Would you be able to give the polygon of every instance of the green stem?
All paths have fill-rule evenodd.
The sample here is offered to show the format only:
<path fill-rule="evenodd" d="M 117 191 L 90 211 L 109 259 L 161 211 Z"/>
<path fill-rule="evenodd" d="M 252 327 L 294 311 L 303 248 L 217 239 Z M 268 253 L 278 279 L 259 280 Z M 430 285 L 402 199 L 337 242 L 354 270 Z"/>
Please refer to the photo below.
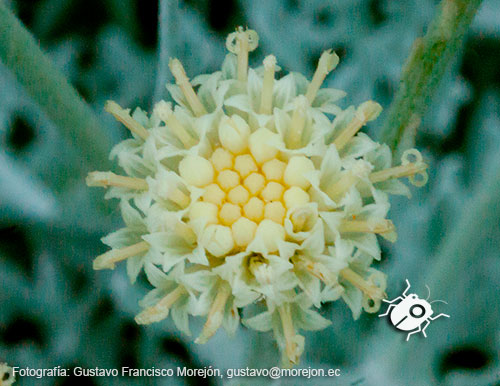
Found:
<path fill-rule="evenodd" d="M 164 99 L 167 81 L 170 79 L 170 72 L 168 66 L 169 58 L 173 56 L 172 49 L 174 46 L 172 42 L 172 38 L 176 28 L 175 12 L 174 10 L 178 9 L 179 5 L 177 0 L 159 0 L 158 40 L 158 50 L 157 54 L 158 58 L 157 75 L 154 94 L 153 102 L 157 102 Z"/>
<path fill-rule="evenodd" d="M 99 122 L 94 113 L 45 54 L 41 50 L 37 42 L 4 3 L 0 1 L 0 59 L 10 70 L 31 96 L 57 126 L 66 138 L 79 150 L 86 162 L 86 166 L 101 170 L 108 162 L 107 155 L 111 147 L 110 138 L 101 131 Z"/>
<path fill-rule="evenodd" d="M 381 141 L 388 144 L 394 152 L 405 145 L 401 142 L 410 143 L 414 140 L 416 129 L 427 107 L 431 103 L 431 99 L 450 62 L 462 46 L 463 38 L 471 23 L 476 12 L 481 4 L 481 0 L 442 0 L 437 15 L 430 25 L 426 34 L 423 38 L 417 38 L 402 71 L 400 85 L 382 130 Z"/>

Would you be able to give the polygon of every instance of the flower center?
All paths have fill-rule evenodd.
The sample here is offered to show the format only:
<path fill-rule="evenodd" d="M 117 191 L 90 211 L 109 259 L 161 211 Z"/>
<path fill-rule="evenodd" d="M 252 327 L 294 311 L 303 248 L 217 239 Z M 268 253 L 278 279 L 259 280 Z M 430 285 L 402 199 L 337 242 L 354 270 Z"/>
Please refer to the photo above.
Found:
<path fill-rule="evenodd" d="M 287 162 L 276 149 L 268 145 L 270 138 L 275 134 L 266 129 L 259 129 L 247 137 L 243 145 L 234 147 L 234 141 L 227 144 L 221 138 L 222 146 L 215 149 L 208 160 L 198 157 L 198 162 L 192 162 L 190 167 L 181 167 L 181 175 L 189 181 L 194 181 L 196 186 L 204 190 L 200 200 L 192 205 L 189 212 L 190 221 L 204 219 L 208 224 L 205 232 L 211 235 L 205 246 L 214 256 L 222 256 L 235 249 L 243 250 L 259 235 L 267 249 L 272 252 L 277 250 L 277 241 L 285 239 L 284 223 L 286 218 L 290 218 L 295 229 L 304 225 L 299 217 L 290 215 L 294 208 L 310 203 L 309 189 L 310 185 L 306 175 L 315 169 L 313 162 L 305 156 L 293 156 Z"/>

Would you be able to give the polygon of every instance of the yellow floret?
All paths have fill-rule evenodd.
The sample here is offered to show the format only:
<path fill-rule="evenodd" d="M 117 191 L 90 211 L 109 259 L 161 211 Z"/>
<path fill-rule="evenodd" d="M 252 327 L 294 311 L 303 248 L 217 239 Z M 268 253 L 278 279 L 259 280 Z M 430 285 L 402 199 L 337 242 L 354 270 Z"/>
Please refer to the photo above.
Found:
<path fill-rule="evenodd" d="M 236 186 L 236 187 L 229 191 L 228 196 L 228 200 L 232 203 L 238 205 L 244 205 L 248 200 L 250 196 L 248 191 L 241 185 Z"/>
<path fill-rule="evenodd" d="M 216 171 L 220 172 L 221 171 L 225 169 L 231 169 L 233 165 L 233 155 L 228 151 L 223 148 L 217 148 L 213 153 L 210 159 L 212 164 Z"/>
<path fill-rule="evenodd" d="M 265 180 L 264 176 L 258 173 L 251 173 L 244 181 L 244 185 L 252 195 L 256 195 L 260 193 L 264 187 L 265 185 Z"/>
<path fill-rule="evenodd" d="M 284 219 L 286 210 L 281 202 L 277 201 L 278 202 L 270 202 L 266 204 L 264 212 L 264 217 L 273 221 L 279 224 L 282 224 Z"/>
<path fill-rule="evenodd" d="M 248 148 L 248 139 L 250 135 L 250 129 L 246 121 L 237 115 L 232 115 L 231 117 L 223 116 L 219 126 L 219 139 L 223 146 L 234 154 L 241 154 Z"/>
<path fill-rule="evenodd" d="M 265 219 L 258 225 L 255 238 L 259 237 L 263 242 L 266 249 L 270 252 L 274 252 L 278 250 L 278 245 L 279 241 L 284 241 L 285 237 L 285 231 L 283 226 L 269 219 Z"/>
<path fill-rule="evenodd" d="M 212 203 L 206 202 L 194 202 L 189 211 L 189 217 L 191 221 L 199 219 L 206 219 L 208 224 L 218 224 L 218 209 L 216 205 Z"/>
<path fill-rule="evenodd" d="M 197 187 L 203 187 L 213 182 L 214 176 L 214 170 L 212 164 L 206 159 L 199 156 L 191 155 L 187 155 L 179 164 L 179 171 L 180 175 L 187 183 Z"/>
<path fill-rule="evenodd" d="M 247 177 L 250 173 L 255 172 L 258 170 L 257 166 L 254 160 L 250 154 L 243 154 L 245 155 L 240 155 L 235 158 L 234 164 L 234 168 L 240 175 L 243 178 Z"/>
<path fill-rule="evenodd" d="M 208 252 L 217 257 L 224 256 L 232 250 L 234 246 L 234 241 L 232 235 L 231 229 L 229 227 L 220 225 L 209 225 L 205 230 L 202 237 L 201 241 L 202 243 L 208 251 Z"/>
<path fill-rule="evenodd" d="M 285 183 L 289 186 L 297 186 L 303 189 L 307 189 L 310 185 L 310 182 L 305 178 L 305 174 L 314 170 L 315 168 L 313 162 L 308 158 L 304 156 L 293 156 L 289 161 L 284 174 L 284 179 Z"/>
<path fill-rule="evenodd" d="M 265 128 L 260 128 L 250 135 L 249 142 L 250 151 L 252 155 L 258 164 L 262 164 L 269 160 L 275 158 L 278 153 L 278 149 L 276 147 L 277 143 L 279 143 L 279 135 Z"/>
<path fill-rule="evenodd" d="M 285 191 L 283 196 L 283 200 L 285 203 L 286 208 L 290 209 L 294 207 L 301 206 L 307 204 L 310 200 L 309 194 L 299 187 L 294 186 Z"/>
<path fill-rule="evenodd" d="M 243 208 L 244 214 L 248 219 L 258 222 L 259 221 L 263 218 L 264 210 L 264 205 L 263 201 L 256 197 L 252 197 L 244 206 Z"/>
<path fill-rule="evenodd" d="M 233 188 L 239 185 L 240 181 L 240 176 L 235 172 L 231 170 L 224 170 L 219 173 L 219 174 L 217 178 L 217 181 L 219 185 L 224 191 L 228 191 Z"/>
<path fill-rule="evenodd" d="M 271 181 L 266 186 L 261 192 L 261 196 L 265 202 L 269 202 L 273 201 L 280 200 L 283 194 L 284 188 L 281 184 L 277 182 Z"/>
<path fill-rule="evenodd" d="M 262 166 L 262 170 L 265 176 L 268 181 L 276 181 L 280 182 L 283 178 L 286 166 L 287 164 L 277 159 L 274 159 L 267 162 Z"/>
<path fill-rule="evenodd" d="M 241 247 L 245 247 L 253 240 L 257 227 L 256 223 L 244 217 L 242 217 L 232 224 L 231 228 L 234 240 L 236 245 Z"/>
<path fill-rule="evenodd" d="M 216 184 L 211 184 L 206 187 L 202 197 L 204 201 L 212 203 L 219 206 L 222 205 L 223 202 L 225 198 L 225 192 Z"/>
<path fill-rule="evenodd" d="M 232 224 L 241 217 L 241 208 L 237 205 L 236 205 L 229 203 L 225 203 L 222 207 L 219 214 L 219 217 L 222 223 L 229 226 Z"/>

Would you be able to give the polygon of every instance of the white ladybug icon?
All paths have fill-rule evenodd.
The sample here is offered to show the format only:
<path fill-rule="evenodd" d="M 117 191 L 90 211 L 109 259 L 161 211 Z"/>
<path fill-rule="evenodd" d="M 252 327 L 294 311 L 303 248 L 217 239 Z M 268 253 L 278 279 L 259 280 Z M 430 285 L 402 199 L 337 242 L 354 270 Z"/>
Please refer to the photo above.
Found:
<path fill-rule="evenodd" d="M 408 341 L 411 335 L 420 332 L 426 337 L 425 329 L 427 328 L 431 321 L 443 316 L 449 318 L 449 315 L 442 313 L 432 317 L 433 311 L 431 305 L 434 302 L 442 302 L 448 304 L 442 300 L 435 300 L 429 303 L 427 300 L 430 296 L 430 290 L 428 286 L 429 296 L 425 300 L 420 298 L 415 294 L 406 295 L 411 286 L 407 278 L 406 280 L 407 286 L 402 295 L 390 301 L 383 299 L 383 301 L 390 304 L 387 310 L 384 314 L 378 315 L 381 317 L 388 315 L 390 312 L 390 322 L 398 329 L 404 331 L 410 331 L 407 336 L 406 341 Z M 399 303 L 393 304 L 394 303 L 399 300 Z"/>

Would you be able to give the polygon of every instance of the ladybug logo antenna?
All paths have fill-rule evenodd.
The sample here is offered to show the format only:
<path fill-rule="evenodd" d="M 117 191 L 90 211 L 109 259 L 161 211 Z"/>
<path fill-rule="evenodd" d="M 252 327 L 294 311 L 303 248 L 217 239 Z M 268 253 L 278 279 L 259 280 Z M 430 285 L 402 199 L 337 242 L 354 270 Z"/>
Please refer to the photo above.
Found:
<path fill-rule="evenodd" d="M 430 297 L 431 293 L 429 286 L 427 284 L 425 285 L 428 290 L 428 295 L 426 299 L 425 298 L 426 302 Z"/>
<path fill-rule="evenodd" d="M 440 302 L 444 303 L 448 305 L 448 303 L 446 301 L 437 299 L 437 300 L 432 301 L 428 304 L 431 304 L 435 302 Z"/>

